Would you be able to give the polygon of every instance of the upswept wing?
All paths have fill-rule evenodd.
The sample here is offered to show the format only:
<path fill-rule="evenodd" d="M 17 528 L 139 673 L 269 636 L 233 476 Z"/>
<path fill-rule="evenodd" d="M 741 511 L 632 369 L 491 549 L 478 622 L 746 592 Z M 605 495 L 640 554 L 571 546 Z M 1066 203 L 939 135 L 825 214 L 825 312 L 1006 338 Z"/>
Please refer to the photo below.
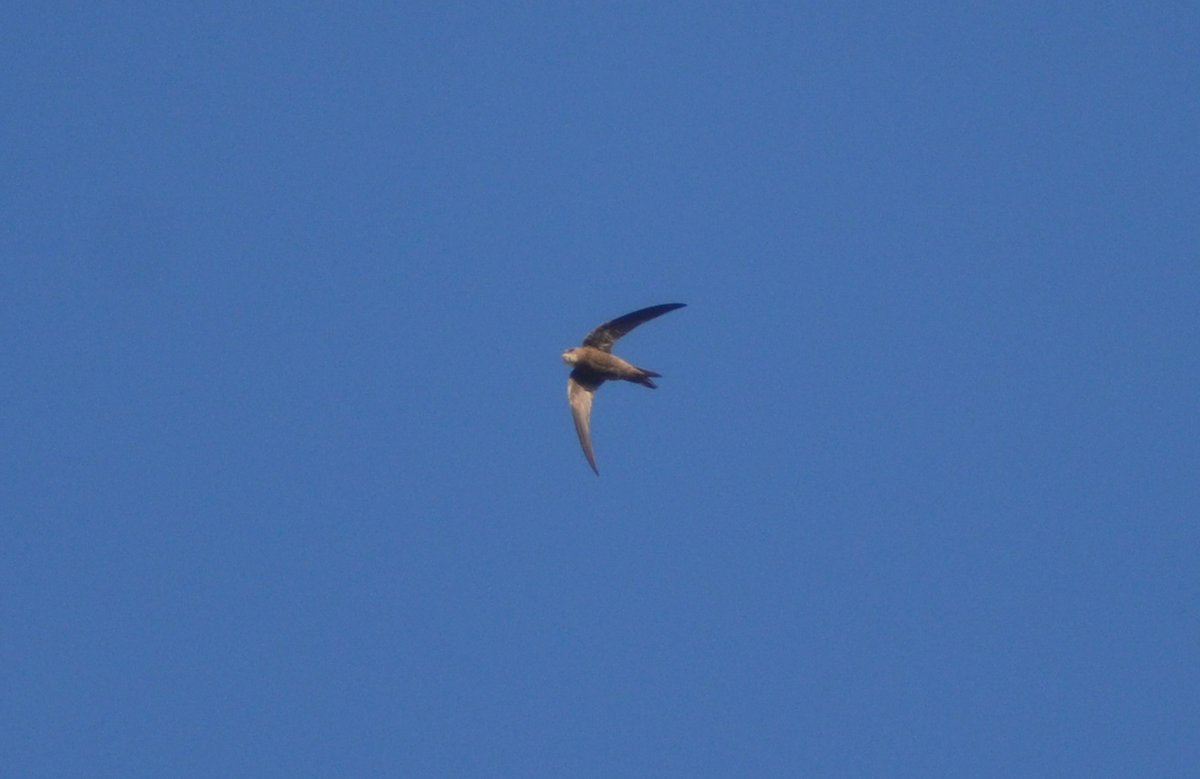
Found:
<path fill-rule="evenodd" d="M 590 432 L 590 419 L 593 396 L 604 380 L 586 372 L 574 369 L 569 377 L 568 388 L 568 396 L 576 430 L 583 451 L 594 472 L 599 475 L 595 462 Z"/>
<path fill-rule="evenodd" d="M 583 341 L 583 345 L 609 352 L 616 341 L 640 325 L 671 311 L 684 307 L 687 304 L 673 303 L 653 306 L 638 310 L 602 324 L 591 331 Z"/>

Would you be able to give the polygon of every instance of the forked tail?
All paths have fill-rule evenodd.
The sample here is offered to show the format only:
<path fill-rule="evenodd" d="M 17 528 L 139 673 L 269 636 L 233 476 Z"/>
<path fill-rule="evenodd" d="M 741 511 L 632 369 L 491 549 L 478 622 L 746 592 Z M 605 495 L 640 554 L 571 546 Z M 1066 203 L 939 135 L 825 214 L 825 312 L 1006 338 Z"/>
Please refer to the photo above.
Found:
<path fill-rule="evenodd" d="M 661 374 L 641 368 L 637 368 L 640 372 L 639 376 L 629 380 L 650 388 L 654 389 L 658 386 L 651 380 L 651 377 L 661 377 Z"/>

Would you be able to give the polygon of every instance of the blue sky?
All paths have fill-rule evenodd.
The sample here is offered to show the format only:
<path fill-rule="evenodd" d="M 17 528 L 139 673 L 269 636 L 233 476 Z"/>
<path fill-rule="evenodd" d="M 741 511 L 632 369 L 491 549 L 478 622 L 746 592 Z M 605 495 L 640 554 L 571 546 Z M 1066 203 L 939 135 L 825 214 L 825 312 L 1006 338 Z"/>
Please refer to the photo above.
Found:
<path fill-rule="evenodd" d="M 1200 764 L 1200 254 L 1200 12 L 1187 3 L 728 3 L 724 4 L 14 3 L 0 9 L 0 631 L 0 774 L 17 777 L 307 776 L 672 777 L 1182 776 Z M 617 353 L 664 375 L 657 390 L 607 384 L 597 396 L 592 425 L 601 478 L 590 471 L 572 431 L 560 353 L 602 321 L 646 305 L 689 304 L 623 339 Z"/>

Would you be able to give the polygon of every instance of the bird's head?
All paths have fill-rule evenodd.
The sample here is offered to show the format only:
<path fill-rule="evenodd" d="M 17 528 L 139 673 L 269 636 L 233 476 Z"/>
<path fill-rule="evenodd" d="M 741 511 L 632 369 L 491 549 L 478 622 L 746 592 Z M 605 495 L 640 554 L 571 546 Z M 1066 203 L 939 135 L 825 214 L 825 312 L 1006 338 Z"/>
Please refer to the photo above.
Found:
<path fill-rule="evenodd" d="M 562 353 L 562 358 L 565 364 L 574 366 L 578 360 L 578 348 L 570 348 Z"/>

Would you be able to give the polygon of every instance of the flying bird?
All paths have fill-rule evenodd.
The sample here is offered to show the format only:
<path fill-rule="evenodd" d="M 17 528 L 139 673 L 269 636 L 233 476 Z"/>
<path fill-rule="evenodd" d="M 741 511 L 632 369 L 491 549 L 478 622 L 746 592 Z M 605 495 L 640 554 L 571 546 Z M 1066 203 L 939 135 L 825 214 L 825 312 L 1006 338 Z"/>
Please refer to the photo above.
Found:
<path fill-rule="evenodd" d="M 562 354 L 563 361 L 573 367 L 568 383 L 568 397 L 578 437 L 584 453 L 592 469 L 598 475 L 590 434 L 590 419 L 593 395 L 606 380 L 624 380 L 654 389 L 656 385 L 651 379 L 661 375 L 635 366 L 611 353 L 612 346 L 620 338 L 642 324 L 686 305 L 680 302 L 653 306 L 630 313 L 598 326 L 587 335 L 581 346 L 568 349 Z"/>

